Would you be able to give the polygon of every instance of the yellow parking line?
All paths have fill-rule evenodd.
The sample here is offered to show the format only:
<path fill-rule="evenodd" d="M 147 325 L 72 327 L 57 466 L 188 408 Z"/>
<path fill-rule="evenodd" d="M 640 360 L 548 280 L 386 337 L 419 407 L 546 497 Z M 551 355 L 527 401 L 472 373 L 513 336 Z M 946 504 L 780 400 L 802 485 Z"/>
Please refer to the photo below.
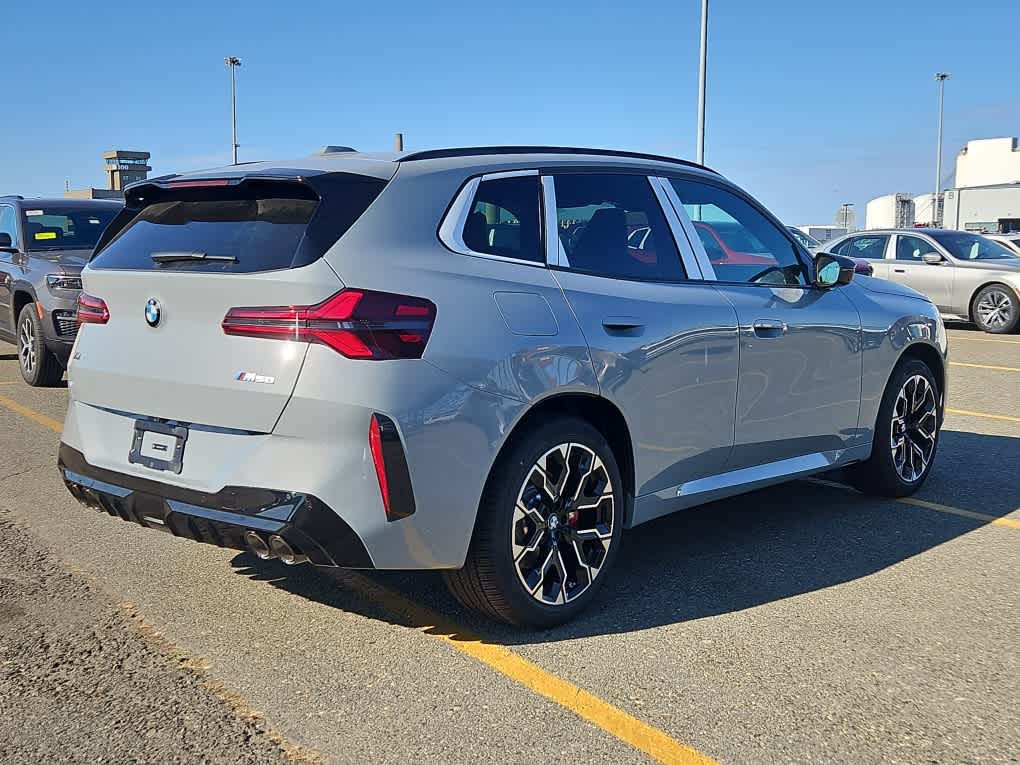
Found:
<path fill-rule="evenodd" d="M 1020 529 L 1020 520 L 995 516 L 988 514 L 966 510 L 943 504 L 910 497 L 902 497 L 892 500 L 900 503 L 964 517 L 970 518 L 991 524 L 1011 528 Z M 808 478 L 807 482 L 851 492 L 858 493 L 853 487 L 837 482 L 825 479 L 815 478 Z"/>
<path fill-rule="evenodd" d="M 350 578 L 356 581 L 358 590 L 369 594 L 389 611 L 410 616 L 418 630 L 441 640 L 457 650 L 475 659 L 519 684 L 554 702 L 656 760 L 667 765 L 718 765 L 717 761 L 571 683 L 546 671 L 502 645 L 484 642 L 481 638 L 462 629 L 426 606 L 411 600 L 363 575 L 351 573 Z"/>
<path fill-rule="evenodd" d="M 61 422 L 26 407 L 11 399 L 0 396 L 0 406 L 23 416 L 57 433 L 61 433 L 63 427 Z"/>
<path fill-rule="evenodd" d="M 439 638 L 451 646 L 540 695 L 549 699 L 665 765 L 720 765 L 717 761 L 678 741 L 662 731 L 647 724 L 573 684 L 546 671 L 503 646 L 485 642 L 447 621 L 436 612 L 376 583 L 363 575 L 349 573 L 350 578 L 358 582 L 359 588 L 373 595 L 390 611 L 409 614 L 425 633 Z M 0 395 L 0 405 L 32 420 L 58 433 L 62 431 L 62 424 Z"/>
<path fill-rule="evenodd" d="M 974 342 L 985 342 L 1020 345 L 1020 341 L 1014 340 L 995 338 L 983 338 L 955 335 L 951 336 L 951 340 L 956 340 Z"/>
<path fill-rule="evenodd" d="M 1020 423 L 1020 417 L 994 414 L 974 411 L 951 408 L 945 408 L 947 413 L 963 416 L 992 419 L 1009 422 Z"/>
<path fill-rule="evenodd" d="M 18 381 L 0 381 L 0 386 L 5 386 L 18 384 Z"/>
<path fill-rule="evenodd" d="M 950 362 L 950 366 L 981 369 L 999 371 L 1016 372 L 1020 372 L 1020 368 L 1016 367 L 1012 367 L 980 364 L 960 362 Z"/>

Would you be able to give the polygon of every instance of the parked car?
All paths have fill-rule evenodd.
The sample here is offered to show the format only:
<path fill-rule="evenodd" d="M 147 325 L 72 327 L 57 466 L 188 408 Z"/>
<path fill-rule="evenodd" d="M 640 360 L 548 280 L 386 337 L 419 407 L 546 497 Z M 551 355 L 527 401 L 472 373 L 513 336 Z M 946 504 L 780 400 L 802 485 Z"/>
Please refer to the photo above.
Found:
<path fill-rule="evenodd" d="M 792 226 L 786 226 L 794 238 L 813 254 L 822 251 L 826 249 L 823 244 L 813 237 Z M 871 264 L 868 260 L 860 258 L 853 258 L 855 265 L 855 272 L 862 275 L 873 276 L 873 268 Z"/>
<path fill-rule="evenodd" d="M 1020 231 L 1008 234 L 985 234 L 986 237 L 1003 245 L 1015 255 L 1020 257 Z"/>
<path fill-rule="evenodd" d="M 869 260 L 875 269 L 874 276 L 907 285 L 928 296 L 936 305 L 944 318 L 972 322 L 988 333 L 1010 333 L 1016 330 L 1020 321 L 1020 262 L 1007 247 L 982 235 L 963 231 L 918 228 L 914 229 L 864 231 L 840 238 L 826 245 L 828 252 Z"/>
<path fill-rule="evenodd" d="M 700 165 L 665 157 L 594 149 L 496 147 L 386 154 L 330 153 L 285 162 L 252 164 L 146 181 L 127 190 L 127 213 L 105 233 L 83 275 L 78 342 L 70 367 L 70 398 L 58 465 L 70 493 L 87 505 L 141 525 L 291 563 L 386 569 L 444 569 L 452 592 L 467 605 L 516 625 L 549 626 L 576 616 L 608 578 L 625 529 L 672 512 L 764 486 L 844 466 L 859 489 L 883 495 L 910 495 L 926 480 L 935 457 L 946 386 L 946 333 L 933 304 L 912 290 L 876 279 L 853 280 L 852 262 L 826 253 L 810 258 L 776 219 L 737 186 Z M 775 261 L 769 264 L 713 264 L 691 218 L 733 221 Z M 627 240 L 642 226 L 640 242 L 655 258 L 635 259 Z M 583 221 L 576 238 L 560 235 L 569 221 Z M 516 227 L 496 244 L 494 225 Z"/>
<path fill-rule="evenodd" d="M 26 199 L 19 196 L 0 197 L 0 338 L 16 344 L 21 375 L 32 386 L 52 386 L 61 381 L 76 331 L 75 308 L 81 284 L 80 271 L 102 232 L 122 207 L 121 202 L 104 200 Z"/>

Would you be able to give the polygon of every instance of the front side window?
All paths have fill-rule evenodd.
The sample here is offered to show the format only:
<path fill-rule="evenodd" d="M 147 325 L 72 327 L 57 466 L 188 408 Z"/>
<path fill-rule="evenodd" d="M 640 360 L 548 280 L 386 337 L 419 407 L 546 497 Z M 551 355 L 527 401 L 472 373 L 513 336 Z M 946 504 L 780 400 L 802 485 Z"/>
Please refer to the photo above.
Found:
<path fill-rule="evenodd" d="M 75 207 L 49 206 L 24 210 L 24 227 L 27 250 L 40 251 L 74 249 L 93 249 L 106 227 L 116 215 L 120 209 L 112 205 L 99 207 Z"/>
<path fill-rule="evenodd" d="M 683 281 L 686 277 L 677 248 L 666 220 L 647 178 L 643 176 L 616 174 L 579 174 L 555 176 L 557 224 L 561 243 L 571 269 L 609 277 L 638 280 Z"/>
<path fill-rule="evenodd" d="M 7 234 L 10 238 L 9 246 L 14 247 L 18 247 L 18 239 L 15 209 L 9 205 L 0 205 L 0 234 Z"/>
<path fill-rule="evenodd" d="M 950 252 L 953 257 L 962 260 L 988 260 L 1011 259 L 1015 256 L 1003 245 L 980 235 L 962 232 L 948 231 L 933 232 L 931 236 Z"/>
<path fill-rule="evenodd" d="M 919 262 L 923 262 L 923 255 L 934 252 L 934 247 L 926 241 L 918 237 L 905 235 L 899 235 L 897 238 L 896 251 L 896 260 L 921 263 Z"/>
<path fill-rule="evenodd" d="M 540 202 L 539 179 L 537 175 L 490 179 L 481 181 L 471 205 L 462 236 L 464 244 L 474 252 L 537 262 L 545 262 L 541 241 Z"/>
<path fill-rule="evenodd" d="M 876 260 L 884 259 L 887 245 L 889 239 L 888 235 L 866 235 L 853 238 L 852 243 L 849 249 L 846 253 L 839 253 L 855 258 L 871 259 Z"/>
<path fill-rule="evenodd" d="M 849 257 L 851 257 L 850 249 L 854 238 L 848 238 L 839 243 L 831 248 L 827 248 L 828 251 L 834 254 Z"/>
<path fill-rule="evenodd" d="M 685 179 L 670 179 L 689 216 L 720 281 L 753 283 L 771 285 L 806 285 L 808 281 L 808 270 L 799 256 L 797 247 L 784 232 L 746 200 L 731 192 L 713 185 Z"/>

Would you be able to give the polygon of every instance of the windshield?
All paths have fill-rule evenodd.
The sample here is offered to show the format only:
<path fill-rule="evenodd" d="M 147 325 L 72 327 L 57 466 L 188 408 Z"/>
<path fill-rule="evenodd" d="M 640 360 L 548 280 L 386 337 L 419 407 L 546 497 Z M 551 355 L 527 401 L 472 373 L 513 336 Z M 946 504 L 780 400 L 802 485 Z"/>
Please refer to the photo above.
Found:
<path fill-rule="evenodd" d="M 113 205 L 94 206 L 50 206 L 27 209 L 23 212 L 26 248 L 31 251 L 39 251 L 94 248 L 104 230 L 120 209 Z"/>
<path fill-rule="evenodd" d="M 821 247 L 821 242 L 807 234 L 793 227 L 787 227 L 790 232 L 799 243 L 810 250 Z"/>
<path fill-rule="evenodd" d="M 1004 259 L 1011 260 L 1015 258 L 1006 246 L 980 235 L 961 232 L 953 232 L 941 231 L 930 234 L 937 242 L 947 249 L 952 256 L 960 260 L 985 260 Z"/>

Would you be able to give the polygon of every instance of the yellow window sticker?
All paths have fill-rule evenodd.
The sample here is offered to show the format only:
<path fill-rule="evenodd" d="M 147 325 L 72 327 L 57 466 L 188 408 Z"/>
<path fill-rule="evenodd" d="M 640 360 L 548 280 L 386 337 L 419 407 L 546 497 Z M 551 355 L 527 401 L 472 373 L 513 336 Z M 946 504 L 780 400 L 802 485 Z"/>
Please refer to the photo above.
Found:
<path fill-rule="evenodd" d="M 57 236 L 55 232 L 38 232 L 33 235 L 36 240 L 51 240 L 56 239 Z"/>

